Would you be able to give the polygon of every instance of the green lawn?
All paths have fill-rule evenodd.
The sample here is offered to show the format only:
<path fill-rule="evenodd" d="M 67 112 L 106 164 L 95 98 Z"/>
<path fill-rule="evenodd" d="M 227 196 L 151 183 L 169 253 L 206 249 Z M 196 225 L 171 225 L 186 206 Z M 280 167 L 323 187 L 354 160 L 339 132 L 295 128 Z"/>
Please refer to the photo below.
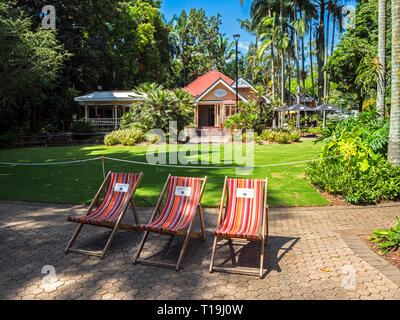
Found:
<path fill-rule="evenodd" d="M 89 203 L 96 192 L 102 180 L 101 160 L 83 163 L 66 165 L 44 166 L 12 166 L 0 165 L 0 199 L 40 201 L 75 203 Z M 225 176 L 236 177 L 235 169 L 196 169 L 143 166 L 106 160 L 105 164 L 106 170 L 125 172 L 144 172 L 144 177 L 135 197 L 137 204 L 147 206 L 155 203 L 169 173 L 174 175 L 195 176 L 208 176 L 208 181 L 202 203 L 206 206 L 218 206 Z M 270 206 L 295 206 L 326 205 L 330 203 L 325 199 L 306 181 L 304 173 L 305 164 L 301 164 L 259 168 L 255 168 L 251 175 L 241 177 L 256 178 L 263 178 L 268 177 L 268 201 Z M 32 148 L 0 151 L 0 161 L 17 162 L 52 162 L 65 161 L 95 157 L 102 155 L 116 158 L 139 161 L 146 161 L 146 154 L 147 146 L 125 147 L 90 146 L 76 146 L 72 147 Z M 255 145 L 255 165 L 282 163 L 313 159 L 319 157 L 320 145 L 314 145 L 310 140 L 299 144 L 277 145 Z M 213 155 L 210 150 L 205 156 Z"/>

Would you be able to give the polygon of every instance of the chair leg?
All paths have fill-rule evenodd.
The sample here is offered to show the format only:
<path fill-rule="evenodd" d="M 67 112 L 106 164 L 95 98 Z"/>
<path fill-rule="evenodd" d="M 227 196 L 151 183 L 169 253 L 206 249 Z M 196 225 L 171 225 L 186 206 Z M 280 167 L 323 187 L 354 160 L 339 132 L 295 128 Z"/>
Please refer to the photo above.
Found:
<path fill-rule="evenodd" d="M 68 254 L 70 249 L 74 243 L 78 236 L 84 224 L 82 223 L 80 223 L 71 239 L 64 251 L 64 253 Z"/>
<path fill-rule="evenodd" d="M 133 264 L 136 264 L 136 260 L 140 257 L 141 252 L 144 246 L 146 240 L 149 234 L 149 232 L 147 229 L 144 234 L 140 245 L 136 255 L 134 259 Z"/>
<path fill-rule="evenodd" d="M 202 234 L 202 238 L 203 236 L 202 240 L 205 241 L 206 239 L 205 226 L 204 221 L 204 217 L 203 210 L 201 205 L 199 205 L 199 210 L 201 226 Z"/>
<path fill-rule="evenodd" d="M 212 250 L 212 254 L 211 258 L 209 271 L 210 273 L 213 272 L 213 266 L 215 258 L 216 247 L 218 239 L 216 235 L 215 234 L 214 242 Z"/>
<path fill-rule="evenodd" d="M 183 259 L 185 253 L 190 239 L 190 233 L 188 233 L 185 237 L 184 243 L 182 248 L 180 254 L 176 267 L 176 271 L 178 271 L 180 269 Z"/>
<path fill-rule="evenodd" d="M 135 222 L 137 226 L 140 224 L 139 219 L 137 212 L 136 207 L 134 203 L 133 199 L 131 199 L 131 206 L 133 213 Z"/>
<path fill-rule="evenodd" d="M 187 233 L 185 237 L 184 243 L 182 248 L 181 251 L 176 267 L 176 271 L 178 271 L 182 263 L 183 259 L 185 253 L 190 239 L 190 235 L 192 230 L 194 221 L 196 217 L 193 217 L 193 219 L 187 231 Z"/>
<path fill-rule="evenodd" d="M 261 243 L 261 247 L 260 264 L 260 278 L 262 278 L 263 272 L 264 257 L 264 253 L 265 239 L 262 239 Z"/>
<path fill-rule="evenodd" d="M 116 223 L 116 224 L 112 230 L 112 232 L 102 252 L 101 257 L 101 258 L 105 258 L 104 257 L 110 246 L 112 241 L 114 238 L 119 227 L 119 223 Z"/>

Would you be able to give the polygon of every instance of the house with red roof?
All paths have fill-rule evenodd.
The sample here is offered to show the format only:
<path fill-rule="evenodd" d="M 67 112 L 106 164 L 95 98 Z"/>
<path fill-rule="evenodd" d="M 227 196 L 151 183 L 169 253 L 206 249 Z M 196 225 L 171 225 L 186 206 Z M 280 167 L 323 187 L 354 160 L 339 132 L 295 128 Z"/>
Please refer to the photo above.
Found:
<path fill-rule="evenodd" d="M 235 105 L 236 101 L 236 82 L 217 70 L 210 70 L 183 88 L 185 91 L 189 92 L 196 101 L 195 110 L 195 123 L 197 127 L 220 127 L 225 119 L 235 113 L 236 109 Z M 238 80 L 238 100 L 246 102 L 253 97 L 253 86 L 241 77 Z"/>

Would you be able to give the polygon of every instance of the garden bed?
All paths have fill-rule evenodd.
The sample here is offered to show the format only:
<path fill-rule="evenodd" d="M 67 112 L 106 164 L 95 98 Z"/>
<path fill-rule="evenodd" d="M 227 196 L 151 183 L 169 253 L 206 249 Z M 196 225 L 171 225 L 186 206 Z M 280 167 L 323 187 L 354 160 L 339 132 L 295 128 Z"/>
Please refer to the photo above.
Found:
<path fill-rule="evenodd" d="M 378 244 L 370 241 L 369 239 L 369 235 L 360 235 L 359 236 L 366 244 L 369 248 L 377 254 L 382 257 L 389 263 L 395 266 L 400 269 L 400 250 L 392 250 L 386 253 L 387 254 L 382 254 L 382 249 L 378 247 Z"/>

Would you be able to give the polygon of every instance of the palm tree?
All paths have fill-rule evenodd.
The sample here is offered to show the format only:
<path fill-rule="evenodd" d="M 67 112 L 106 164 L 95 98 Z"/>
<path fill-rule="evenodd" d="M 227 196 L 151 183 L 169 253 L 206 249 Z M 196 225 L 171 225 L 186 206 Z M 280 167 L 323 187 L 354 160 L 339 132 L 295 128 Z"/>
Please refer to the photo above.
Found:
<path fill-rule="evenodd" d="M 280 80 L 281 82 L 280 86 L 281 90 L 281 99 L 284 104 L 285 100 L 285 82 L 284 63 L 284 49 L 286 49 L 285 45 L 283 43 L 284 31 L 283 12 L 283 0 L 280 0 L 280 17 L 279 15 L 280 27 L 281 35 L 282 39 L 280 48 L 281 68 L 281 76 Z"/>
<path fill-rule="evenodd" d="M 382 119 L 385 115 L 385 88 L 386 66 L 386 0 L 379 0 L 378 27 L 378 69 L 378 80 L 377 91 L 376 110 L 379 114 Z"/>
<path fill-rule="evenodd" d="M 294 0 L 293 5 L 294 29 L 293 27 L 295 46 L 295 51 L 296 71 L 297 80 L 296 91 L 296 103 L 300 103 L 300 74 L 299 61 L 298 40 L 298 34 L 303 30 L 299 30 L 301 29 L 301 24 L 297 19 L 297 5 L 296 0 Z"/>
<path fill-rule="evenodd" d="M 228 38 L 223 38 L 222 34 L 219 34 L 219 36 L 215 45 L 215 55 L 214 59 L 217 69 L 222 70 L 226 62 L 226 60 L 230 59 L 234 52 L 233 48 L 232 48 L 234 43 L 231 41 L 230 43 Z"/>
<path fill-rule="evenodd" d="M 183 72 L 183 81 L 182 85 L 185 86 L 187 83 L 187 67 L 191 58 L 192 53 L 194 44 L 194 39 L 190 37 L 191 22 L 189 17 L 185 11 L 182 11 L 179 17 L 174 17 L 171 24 L 173 28 L 172 33 L 172 37 L 176 42 L 177 54 L 181 60 Z"/>
<path fill-rule="evenodd" d="M 315 100 L 315 89 L 314 76 L 313 57 L 313 53 L 312 48 L 313 42 L 312 37 L 313 39 L 313 27 L 311 19 L 310 21 L 309 40 L 309 49 L 310 67 L 310 72 L 312 87 L 312 96 Z"/>
<path fill-rule="evenodd" d="M 257 51 L 257 56 L 260 61 L 266 50 L 269 46 L 270 50 L 270 55 L 264 58 L 269 58 L 271 61 L 271 71 L 272 91 L 272 95 L 276 94 L 275 93 L 275 75 L 276 71 L 275 64 L 275 52 L 274 47 L 279 36 L 279 30 L 276 24 L 275 14 L 273 17 L 268 16 L 262 21 L 258 30 L 261 43 Z"/>
<path fill-rule="evenodd" d="M 388 154 L 388 160 L 393 164 L 400 167 L 400 0 L 392 0 L 392 91 L 392 97 L 390 121 L 389 145 Z"/>
<path fill-rule="evenodd" d="M 329 26 L 326 29 L 325 21 L 328 20 L 330 15 L 338 21 L 342 21 L 342 14 L 340 9 L 338 11 L 337 0 L 316 0 L 314 1 L 319 10 L 319 20 L 317 30 L 316 45 L 317 43 L 317 53 L 318 75 L 318 102 L 321 102 L 325 92 L 324 93 L 324 88 L 326 88 L 326 81 L 323 79 L 327 79 L 323 69 L 325 65 L 327 45 L 327 40 L 326 40 L 329 36 L 328 32 Z M 343 0 L 344 3 L 348 0 Z"/>

